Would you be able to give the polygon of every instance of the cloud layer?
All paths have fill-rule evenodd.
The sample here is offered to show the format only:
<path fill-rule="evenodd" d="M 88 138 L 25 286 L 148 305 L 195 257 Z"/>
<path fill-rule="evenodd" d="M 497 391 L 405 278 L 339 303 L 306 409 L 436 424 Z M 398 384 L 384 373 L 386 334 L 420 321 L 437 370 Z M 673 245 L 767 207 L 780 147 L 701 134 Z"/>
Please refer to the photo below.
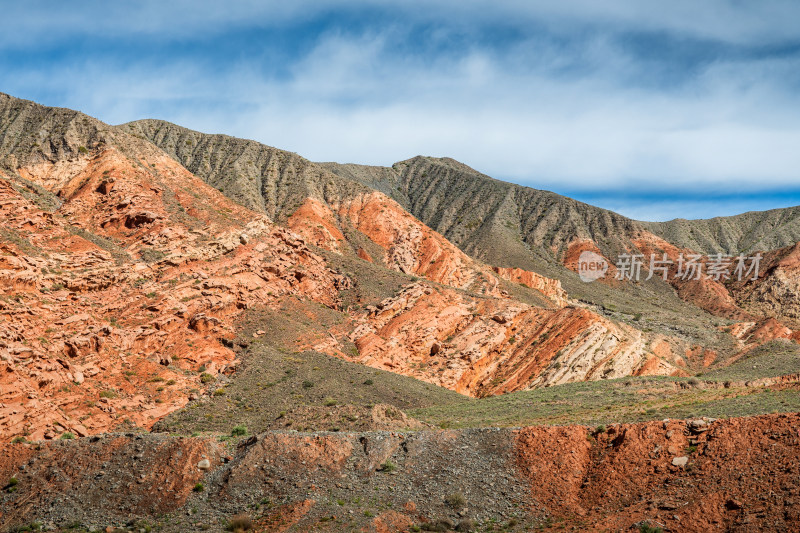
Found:
<path fill-rule="evenodd" d="M 48 104 L 76 108 L 114 124 L 152 116 L 204 131 L 227 133 L 295 151 L 311 159 L 386 165 L 419 154 L 454 157 L 496 178 L 567 193 L 640 218 L 706 217 L 765 207 L 765 197 L 778 204 L 800 204 L 800 25 L 800 6 L 795 2 L 769 1 L 747 4 L 731 0 L 661 2 L 576 0 L 569 2 L 504 1 L 467 3 L 444 0 L 433 2 L 410 1 L 389 7 L 378 1 L 267 3 L 143 2 L 135 10 L 119 3 L 87 5 L 83 11 L 21 2 L 7 13 L 17 23 L 0 37 L 0 91 Z"/>

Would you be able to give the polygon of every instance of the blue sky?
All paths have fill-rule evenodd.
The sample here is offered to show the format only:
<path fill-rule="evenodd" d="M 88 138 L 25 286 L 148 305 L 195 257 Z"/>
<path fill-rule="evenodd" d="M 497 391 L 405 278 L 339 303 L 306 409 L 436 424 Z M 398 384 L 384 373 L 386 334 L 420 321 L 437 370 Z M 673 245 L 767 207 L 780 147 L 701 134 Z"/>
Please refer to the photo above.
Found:
<path fill-rule="evenodd" d="M 161 118 L 195 129 L 244 137 L 296 152 L 313 160 L 387 165 L 418 154 L 454 157 L 493 177 L 561 193 L 641 219 L 700 218 L 800 204 L 800 1 L 683 0 L 461 1 L 457 0 L 241 2 L 174 1 L 167 6 L 145 0 L 138 2 L 19 2 L 3 7 L 4 19 L 12 22 L 0 36 L 0 91 L 45 104 L 75 108 L 113 124 L 144 118 Z"/>

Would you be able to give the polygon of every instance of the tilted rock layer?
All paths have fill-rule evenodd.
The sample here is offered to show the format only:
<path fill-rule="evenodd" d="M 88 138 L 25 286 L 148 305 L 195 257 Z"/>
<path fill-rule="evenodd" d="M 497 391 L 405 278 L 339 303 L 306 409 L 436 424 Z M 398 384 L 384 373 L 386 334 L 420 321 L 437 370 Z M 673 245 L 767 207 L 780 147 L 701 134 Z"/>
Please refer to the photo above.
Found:
<path fill-rule="evenodd" d="M 147 427 L 205 389 L 200 376 L 233 369 L 236 358 L 229 341 L 235 336 L 232 320 L 244 308 L 272 303 L 287 294 L 305 296 L 332 307 L 348 280 L 332 271 L 294 235 L 228 200 L 168 158 L 149 155 L 146 166 L 110 147 L 80 156 L 71 165 L 39 165 L 19 169 L 30 181 L 56 193 L 63 203 L 55 213 L 42 210 L 16 190 L 7 179 L 0 179 L 3 239 L 0 243 L 0 412 L 0 436 L 54 437 L 66 432 L 82 436 L 126 424 Z"/>
<path fill-rule="evenodd" d="M 484 396 L 561 383 L 636 375 L 672 375 L 680 372 L 669 361 L 646 347 L 646 338 L 641 332 L 631 327 L 614 323 L 588 310 L 571 306 L 558 309 L 537 308 L 510 299 L 469 296 L 450 288 L 419 282 L 405 287 L 400 293 L 354 316 L 355 328 L 347 335 L 359 350 L 356 357 L 327 341 L 310 347 L 378 368 L 410 376 L 473 396 Z"/>

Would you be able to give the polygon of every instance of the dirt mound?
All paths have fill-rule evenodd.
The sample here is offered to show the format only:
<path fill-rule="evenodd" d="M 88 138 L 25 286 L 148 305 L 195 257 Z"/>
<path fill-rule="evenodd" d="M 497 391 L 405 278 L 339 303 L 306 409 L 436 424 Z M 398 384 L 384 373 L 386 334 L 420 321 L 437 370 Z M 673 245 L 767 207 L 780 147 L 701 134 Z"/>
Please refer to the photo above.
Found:
<path fill-rule="evenodd" d="M 530 428 L 520 431 L 517 451 L 521 467 L 532 482 L 532 497 L 538 501 L 550 501 L 549 510 L 557 516 L 577 515 L 571 520 L 590 529 L 621 530 L 644 523 L 670 531 L 781 530 L 788 528 L 800 518 L 800 435 L 797 430 L 800 415 L 791 414 L 724 420 L 676 420 L 629 425 L 615 425 L 588 433 L 568 428 Z"/>
<path fill-rule="evenodd" d="M 240 440 L 234 448 L 208 440 L 149 435 L 114 435 L 40 444 L 4 444 L 0 450 L 0 479 L 10 480 L 0 492 L 0 526 L 3 530 L 37 521 L 49 527 L 122 525 L 148 522 L 164 531 L 184 531 L 225 525 L 232 517 L 244 514 L 263 531 L 351 530 L 402 531 L 411 524 L 455 527 L 460 523 L 520 532 L 535 527 L 553 530 L 573 526 L 589 530 L 628 530 L 644 524 L 670 531 L 725 531 L 790 530 L 800 518 L 800 414 L 789 414 L 725 420 L 697 419 L 618 425 L 595 429 L 579 426 L 449 431 L 333 433 L 272 432 Z"/>
<path fill-rule="evenodd" d="M 72 524 L 124 524 L 131 518 L 153 518 L 181 507 L 210 468 L 219 468 L 222 449 L 219 444 L 207 439 L 185 439 L 146 434 L 118 434 L 34 444 L 4 445 L 0 454 L 0 481 L 5 487 L 0 494 L 0 529 L 7 532 L 11 525 L 23 526 L 46 517 L 47 521 L 63 527 Z"/>

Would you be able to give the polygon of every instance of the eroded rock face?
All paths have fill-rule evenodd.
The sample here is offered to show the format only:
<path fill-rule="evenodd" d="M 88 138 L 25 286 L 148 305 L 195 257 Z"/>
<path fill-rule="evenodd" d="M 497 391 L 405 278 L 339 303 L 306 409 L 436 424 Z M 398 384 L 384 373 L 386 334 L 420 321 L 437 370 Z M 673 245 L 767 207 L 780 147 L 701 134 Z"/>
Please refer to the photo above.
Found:
<path fill-rule="evenodd" d="M 346 224 L 361 233 L 384 251 L 383 256 L 384 264 L 390 268 L 456 288 L 467 289 L 483 294 L 499 296 L 504 294 L 499 287 L 498 277 L 539 291 L 546 300 L 559 307 L 566 305 L 568 298 L 559 281 L 550 279 L 535 273 L 515 268 L 490 268 L 471 258 L 447 240 L 411 215 L 396 202 L 380 192 L 358 194 L 330 205 L 310 197 L 288 218 L 287 225 L 310 243 L 335 252 L 347 252 L 350 245 L 346 241 L 341 225 Z M 359 247 L 350 251 L 366 261 L 375 261 L 365 249 Z"/>
<path fill-rule="evenodd" d="M 565 307 L 569 302 L 568 295 L 561 285 L 560 280 L 551 279 L 533 272 L 517 268 L 509 268 L 493 267 L 494 272 L 504 279 L 527 286 L 537 290 L 559 307 Z"/>
<path fill-rule="evenodd" d="M 419 282 L 405 287 L 399 294 L 356 316 L 349 337 L 358 349 L 358 356 L 348 354 L 329 340 L 313 347 L 321 351 L 440 385 L 471 396 L 484 396 L 554 384 L 635 375 L 668 375 L 678 372 L 670 361 L 648 348 L 644 335 L 634 328 L 614 323 L 586 309 L 570 307 L 555 310 L 532 307 L 506 298 L 476 298 L 445 287 Z"/>
<path fill-rule="evenodd" d="M 307 242 L 331 251 L 339 252 L 345 244 L 345 238 L 339 227 L 336 216 L 325 203 L 317 199 L 309 197 L 304 201 L 303 205 L 288 218 L 287 225 L 291 230 L 298 234 Z"/>
<path fill-rule="evenodd" d="M 675 289 L 681 298 L 714 315 L 734 320 L 751 320 L 754 316 L 738 305 L 725 284 L 725 280 L 718 280 L 704 275 L 699 279 L 680 279 L 678 275 L 678 262 L 680 253 L 687 257 L 696 252 L 686 249 L 681 249 L 650 233 L 645 232 L 633 241 L 639 252 L 647 258 L 654 254 L 660 259 L 665 253 L 667 258 L 673 262 L 669 269 L 667 280 Z M 703 272 L 707 271 L 708 263 L 707 258 L 702 258 Z"/>
<path fill-rule="evenodd" d="M 329 306 L 337 305 L 338 293 L 350 281 L 332 271 L 296 235 L 229 201 L 169 158 L 149 153 L 140 154 L 147 165 L 138 165 L 114 148 L 107 148 L 72 165 L 36 165 L 22 170 L 28 179 L 57 193 L 64 201 L 56 213 L 41 210 L 4 179 L 0 179 L 2 230 L 0 253 L 0 437 L 54 438 L 66 432 L 84 436 L 122 426 L 148 427 L 211 385 L 200 383 L 201 372 L 214 376 L 237 365 L 230 341 L 235 335 L 233 321 L 244 308 L 269 304 L 287 295 L 307 297 Z"/>
<path fill-rule="evenodd" d="M 714 421 L 685 421 L 681 420 L 615 425 L 587 440 L 585 432 L 573 427 L 524 428 L 517 437 L 518 464 L 531 481 L 531 498 L 546 505 L 551 512 L 572 514 L 586 527 L 595 530 L 623 530 L 639 523 L 660 523 L 670 530 L 703 531 L 762 528 L 766 522 L 782 524 L 800 517 L 795 501 L 796 488 L 790 478 L 800 465 L 796 444 L 800 442 L 795 426 L 799 415 L 787 414 Z M 774 486 L 781 486 L 787 491 L 771 499 L 756 501 L 765 489 L 758 474 L 772 472 Z M 684 455 L 691 442 L 697 451 Z"/>
<path fill-rule="evenodd" d="M 132 435 L 114 434 L 69 441 L 56 441 L 34 445 L 1 445 L 0 450 L 0 473 L 4 482 L 14 476 L 19 482 L 19 493 L 6 495 L 0 506 L 0 529 L 9 531 L 12 525 L 19 526 L 47 516 L 49 522 L 65 527 L 76 522 L 100 524 L 125 522 L 133 517 L 153 517 L 170 512 L 184 505 L 196 484 L 204 480 L 205 472 L 196 465 L 206 460 L 213 469 L 219 468 L 224 450 L 220 444 L 210 439 L 172 438 L 160 435 Z"/>
<path fill-rule="evenodd" d="M 774 318 L 794 329 L 800 329 L 800 243 L 786 247 L 763 254 L 758 279 L 754 280 L 746 279 L 741 281 L 732 280 L 729 286 L 733 296 L 740 305 L 755 315 Z"/>
<path fill-rule="evenodd" d="M 468 288 L 489 294 L 498 293 L 497 281 L 489 269 L 470 258 L 454 245 L 419 221 L 393 200 L 379 192 L 359 195 L 334 207 L 339 216 L 347 219 L 352 226 L 386 251 L 385 258 L 386 265 L 402 272 L 423 277 L 435 282 L 458 288 Z"/>

